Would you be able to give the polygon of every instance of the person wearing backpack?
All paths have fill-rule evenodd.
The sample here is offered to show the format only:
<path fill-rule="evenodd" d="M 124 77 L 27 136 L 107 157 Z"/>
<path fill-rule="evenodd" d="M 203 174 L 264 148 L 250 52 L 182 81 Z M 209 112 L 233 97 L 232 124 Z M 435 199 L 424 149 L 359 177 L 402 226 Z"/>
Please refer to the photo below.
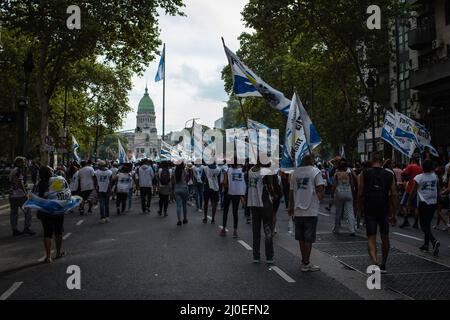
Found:
<path fill-rule="evenodd" d="M 253 263 L 259 263 L 261 256 L 260 250 L 261 234 L 261 226 L 265 236 L 265 247 L 266 263 L 270 265 L 274 264 L 273 228 L 274 217 L 273 216 L 273 200 L 275 196 L 272 183 L 274 178 L 270 175 L 267 175 L 268 169 L 262 167 L 259 162 L 248 171 L 248 193 L 247 206 L 251 212 L 252 218 L 253 250 Z"/>
<path fill-rule="evenodd" d="M 345 218 L 349 225 L 350 236 L 355 236 L 355 217 L 353 207 L 353 197 L 355 186 L 355 182 L 356 178 L 353 176 L 353 172 L 349 170 L 347 162 L 345 159 L 341 159 L 337 167 L 336 173 L 333 178 L 332 194 L 334 195 L 336 212 L 335 210 L 335 223 L 333 233 L 339 234 L 341 225 L 341 219 Z"/>
<path fill-rule="evenodd" d="M 389 221 L 391 220 L 392 224 L 396 224 L 396 214 L 398 206 L 397 191 L 394 177 L 392 173 L 382 168 L 382 156 L 375 152 L 372 157 L 372 167 L 363 172 L 360 181 L 360 185 L 358 191 L 359 206 L 362 214 L 364 215 L 368 240 L 368 250 L 371 261 L 371 265 L 378 265 L 382 273 L 386 273 L 386 265 L 390 247 L 389 234 Z M 379 227 L 382 244 L 382 262 L 378 263 L 376 238 Z"/>
<path fill-rule="evenodd" d="M 145 159 L 140 167 L 136 171 L 136 185 L 140 192 L 141 204 L 142 214 L 150 213 L 150 208 L 151 204 L 153 183 L 154 175 L 153 167 L 149 164 L 149 160 Z"/>
<path fill-rule="evenodd" d="M 171 193 L 171 179 L 172 173 L 168 166 L 168 163 L 164 161 L 161 163 L 161 167 L 158 172 L 158 176 L 159 196 L 159 209 L 158 213 L 161 217 L 163 210 L 164 212 L 164 217 L 168 216 L 167 212 L 169 201 L 169 197 Z"/>

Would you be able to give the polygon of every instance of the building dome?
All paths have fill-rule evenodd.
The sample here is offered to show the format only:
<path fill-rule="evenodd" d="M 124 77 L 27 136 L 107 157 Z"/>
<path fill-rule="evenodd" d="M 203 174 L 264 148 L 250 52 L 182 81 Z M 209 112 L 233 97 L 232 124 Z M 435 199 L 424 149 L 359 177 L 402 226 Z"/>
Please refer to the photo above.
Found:
<path fill-rule="evenodd" d="M 145 93 L 143 97 L 140 101 L 138 107 L 138 113 L 149 113 L 154 114 L 155 112 L 154 104 L 148 93 L 148 89 L 146 86 L 145 91 Z"/>

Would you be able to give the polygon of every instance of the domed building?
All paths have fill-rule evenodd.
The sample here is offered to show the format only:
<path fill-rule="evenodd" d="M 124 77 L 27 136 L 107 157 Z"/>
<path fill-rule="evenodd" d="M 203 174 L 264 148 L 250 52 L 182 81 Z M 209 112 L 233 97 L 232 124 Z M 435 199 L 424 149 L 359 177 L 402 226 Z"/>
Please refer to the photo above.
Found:
<path fill-rule="evenodd" d="M 128 155 L 134 155 L 136 159 L 145 158 L 156 159 L 160 150 L 160 142 L 158 138 L 156 126 L 156 119 L 154 103 L 153 102 L 149 95 L 147 86 L 146 86 L 144 95 L 139 103 L 137 113 L 137 120 L 135 132 L 126 134 L 125 135 L 128 139 Z"/>

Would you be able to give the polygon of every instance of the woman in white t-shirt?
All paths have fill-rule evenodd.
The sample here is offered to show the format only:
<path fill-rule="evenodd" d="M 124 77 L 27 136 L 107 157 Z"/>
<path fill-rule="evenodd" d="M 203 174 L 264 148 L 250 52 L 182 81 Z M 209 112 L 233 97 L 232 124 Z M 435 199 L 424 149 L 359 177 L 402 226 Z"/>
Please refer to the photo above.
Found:
<path fill-rule="evenodd" d="M 233 234 L 233 238 L 237 238 L 238 216 L 239 205 L 242 197 L 245 196 L 246 190 L 246 185 L 244 177 L 244 173 L 242 168 L 237 166 L 237 164 L 233 164 L 231 168 L 228 168 L 227 172 L 224 172 L 223 177 L 222 185 L 225 192 L 224 206 L 223 217 L 223 226 L 220 235 L 222 236 L 226 236 L 226 229 L 228 214 L 230 203 L 232 204 L 233 220 L 233 225 L 234 229 Z"/>
<path fill-rule="evenodd" d="M 433 169 L 433 164 L 431 160 L 425 160 L 422 165 L 424 173 L 417 175 L 414 179 L 414 183 L 408 203 L 408 207 L 412 209 L 412 199 L 414 199 L 417 193 L 419 204 L 419 219 L 421 228 L 424 234 L 424 245 L 419 248 L 421 251 L 429 251 L 429 244 L 431 241 L 434 256 L 438 255 L 439 251 L 440 241 L 436 240 L 431 231 L 431 222 L 437 207 L 438 189 L 438 179 Z"/>

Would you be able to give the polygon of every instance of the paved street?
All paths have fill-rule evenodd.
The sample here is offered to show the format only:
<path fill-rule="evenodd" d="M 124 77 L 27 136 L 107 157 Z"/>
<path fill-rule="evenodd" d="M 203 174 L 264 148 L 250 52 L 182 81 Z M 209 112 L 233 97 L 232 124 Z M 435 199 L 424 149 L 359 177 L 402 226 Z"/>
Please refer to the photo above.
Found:
<path fill-rule="evenodd" d="M 139 214 L 139 200 L 135 198 L 130 212 L 123 216 L 112 215 L 110 224 L 100 224 L 96 209 L 92 216 L 68 215 L 65 222 L 65 236 L 64 247 L 69 255 L 51 264 L 44 264 L 39 261 L 44 256 L 40 222 L 34 218 L 33 229 L 39 232 L 36 236 L 11 238 L 7 215 L 0 215 L 0 295 L 4 299 L 207 299 L 262 299 L 266 300 L 311 299 L 411 299 L 403 293 L 395 292 L 383 284 L 383 290 L 369 291 L 366 287 L 366 276 L 339 262 L 342 258 L 327 254 L 332 220 L 324 211 L 320 218 L 319 241 L 313 254 L 314 261 L 322 267 L 321 273 L 300 273 L 298 245 L 287 231 L 288 221 L 285 209 L 280 209 L 278 216 L 278 233 L 275 238 L 275 267 L 270 268 L 263 261 L 258 265 L 252 264 L 251 239 L 251 226 L 245 224 L 242 210 L 240 216 L 239 238 L 233 240 L 230 233 L 225 239 L 218 235 L 222 215 L 219 211 L 216 225 L 201 223 L 202 214 L 189 207 L 189 223 L 181 227 L 176 226 L 175 204 L 170 204 L 168 218 L 159 217 L 156 212 L 156 197 L 150 215 Z M 393 235 L 393 246 L 411 253 L 418 254 L 416 248 L 420 242 L 407 236 L 420 238 L 420 233 L 415 230 L 395 230 L 404 235 Z M 81 268 L 81 290 L 68 290 L 66 268 L 74 264 Z M 449 264 L 449 251 L 450 237 L 442 232 L 436 232 L 442 243 L 442 256 L 436 259 L 440 266 Z M 350 241 L 365 248 L 365 242 L 343 237 L 333 241 L 333 245 L 343 249 Z M 441 290 L 442 295 L 449 294 L 449 285 Z M 450 275 L 443 270 L 432 268 L 438 274 Z M 360 256 L 368 256 L 363 251 Z"/>

